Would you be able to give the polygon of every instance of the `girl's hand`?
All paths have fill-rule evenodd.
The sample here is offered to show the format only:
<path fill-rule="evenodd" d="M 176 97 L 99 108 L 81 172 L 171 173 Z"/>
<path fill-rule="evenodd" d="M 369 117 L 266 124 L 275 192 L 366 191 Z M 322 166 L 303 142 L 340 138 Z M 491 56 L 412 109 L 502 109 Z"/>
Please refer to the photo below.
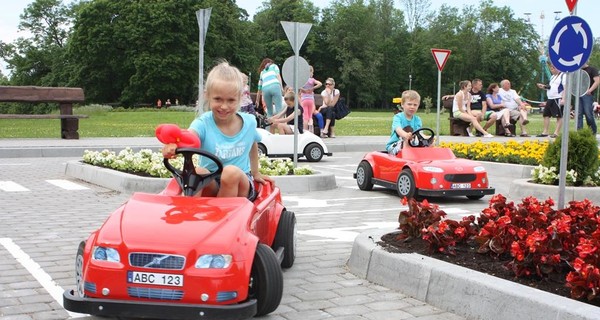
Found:
<path fill-rule="evenodd" d="M 274 180 L 270 177 L 265 175 L 263 175 L 259 172 L 255 173 L 257 174 L 253 174 L 253 177 L 255 181 L 262 184 L 267 184 L 265 183 L 269 182 L 274 184 Z"/>
<path fill-rule="evenodd" d="M 165 144 L 161 150 L 164 158 L 170 159 L 175 158 L 175 154 L 177 147 L 178 146 L 174 143 L 169 143 L 171 144 Z"/>

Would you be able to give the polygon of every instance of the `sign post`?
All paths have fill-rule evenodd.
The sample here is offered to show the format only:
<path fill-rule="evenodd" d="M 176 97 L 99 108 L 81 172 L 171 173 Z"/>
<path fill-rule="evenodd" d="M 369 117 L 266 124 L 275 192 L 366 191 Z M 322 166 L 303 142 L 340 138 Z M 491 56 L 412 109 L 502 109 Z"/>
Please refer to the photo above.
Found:
<path fill-rule="evenodd" d="M 436 139 L 436 146 L 439 146 L 440 141 L 439 137 L 440 135 L 440 116 L 441 94 L 441 73 L 444 67 L 451 52 L 451 50 L 443 49 L 436 49 L 432 48 L 431 51 L 437 66 L 438 70 L 438 75 L 437 98 L 437 114 L 436 127 L 436 131 L 438 135 L 438 139 Z"/>
<path fill-rule="evenodd" d="M 204 106 L 202 105 L 203 99 L 203 89 L 204 83 L 203 79 L 204 73 L 204 48 L 205 40 L 210 18 L 212 8 L 205 9 L 201 9 L 196 12 L 197 19 L 199 27 L 199 72 L 198 95 L 198 100 L 197 113 L 200 114 L 204 112 Z"/>
<path fill-rule="evenodd" d="M 567 74 L 567 83 L 565 89 L 567 93 L 570 93 L 573 80 L 571 73 L 578 70 L 588 61 L 592 50 L 593 38 L 591 30 L 587 22 L 578 16 L 573 15 L 564 18 L 557 23 L 552 32 L 549 39 L 549 56 L 550 60 L 556 69 Z M 571 102 L 569 97 L 565 102 L 563 113 L 563 119 L 565 118 L 561 140 L 561 149 L 559 175 L 559 191 L 558 208 L 563 210 L 565 203 L 565 196 L 566 174 L 568 150 L 569 126 L 568 116 L 570 113 Z M 576 0 L 566 1 L 571 12 L 576 5 Z M 578 94 L 575 99 L 579 99 Z"/>
<path fill-rule="evenodd" d="M 286 76 L 289 74 L 286 64 L 288 65 L 289 57 L 283 67 L 283 74 L 284 78 L 288 84 L 291 82 L 294 89 L 294 95 L 296 96 L 294 110 L 294 115 L 298 112 L 298 102 L 297 93 L 299 92 L 300 86 L 299 81 L 305 81 L 301 83 L 303 85 L 307 82 L 308 77 L 304 78 L 304 76 L 300 77 L 300 75 L 309 74 L 308 63 L 302 58 L 302 71 L 301 73 L 299 63 L 301 63 L 299 55 L 299 51 L 309 32 L 313 24 L 295 22 L 281 21 L 282 26 L 295 54 L 293 58 L 292 75 L 293 81 L 288 81 L 289 77 Z M 294 153 L 293 157 L 294 167 L 297 167 L 298 130 L 297 116 L 294 116 Z"/>

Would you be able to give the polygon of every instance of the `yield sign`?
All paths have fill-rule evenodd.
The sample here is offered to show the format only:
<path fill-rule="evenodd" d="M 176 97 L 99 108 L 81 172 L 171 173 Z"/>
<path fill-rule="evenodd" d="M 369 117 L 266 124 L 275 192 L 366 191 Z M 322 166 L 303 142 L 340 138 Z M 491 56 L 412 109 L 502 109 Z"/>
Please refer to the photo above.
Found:
<path fill-rule="evenodd" d="M 573 10 L 576 5 L 578 0 L 566 0 L 566 3 L 569 10 L 569 12 L 573 12 Z"/>
<path fill-rule="evenodd" d="M 438 69 L 441 73 L 451 52 L 451 50 L 443 49 L 433 49 L 432 47 L 431 51 L 437 65 Z"/>

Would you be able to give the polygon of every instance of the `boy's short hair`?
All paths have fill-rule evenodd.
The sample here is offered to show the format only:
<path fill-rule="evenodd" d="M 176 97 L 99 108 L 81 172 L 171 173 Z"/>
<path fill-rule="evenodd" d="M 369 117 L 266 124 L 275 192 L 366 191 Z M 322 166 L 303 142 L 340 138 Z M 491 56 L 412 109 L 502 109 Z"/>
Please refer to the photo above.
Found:
<path fill-rule="evenodd" d="M 284 98 L 291 101 L 295 101 L 295 96 L 294 92 L 289 91 L 285 93 Z"/>
<path fill-rule="evenodd" d="M 406 102 L 408 100 L 415 100 L 420 101 L 421 98 L 418 92 L 414 90 L 407 90 L 402 93 L 402 103 Z"/>

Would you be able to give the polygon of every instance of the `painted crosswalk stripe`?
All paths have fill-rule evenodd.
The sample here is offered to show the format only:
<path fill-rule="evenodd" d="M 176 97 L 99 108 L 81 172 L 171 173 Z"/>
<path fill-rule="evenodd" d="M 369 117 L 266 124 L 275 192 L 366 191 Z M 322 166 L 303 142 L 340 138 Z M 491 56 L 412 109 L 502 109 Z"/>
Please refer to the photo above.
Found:
<path fill-rule="evenodd" d="M 83 186 L 67 180 L 45 180 L 49 183 L 56 186 L 66 190 L 86 190 L 90 188 L 88 188 Z"/>
<path fill-rule="evenodd" d="M 0 181 L 0 190 L 8 192 L 17 192 L 30 191 L 30 190 L 12 181 Z"/>

